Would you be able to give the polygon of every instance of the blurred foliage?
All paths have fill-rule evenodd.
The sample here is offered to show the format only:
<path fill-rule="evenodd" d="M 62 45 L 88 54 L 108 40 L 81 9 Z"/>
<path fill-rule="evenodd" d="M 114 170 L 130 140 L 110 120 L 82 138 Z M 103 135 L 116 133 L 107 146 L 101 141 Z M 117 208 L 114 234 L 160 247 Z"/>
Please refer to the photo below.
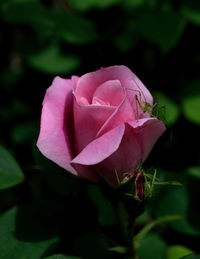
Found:
<path fill-rule="evenodd" d="M 22 173 L 21 169 L 17 163 L 7 150 L 5 150 L 1 145 L 0 147 L 0 190 L 14 186 L 23 182 L 24 178 L 23 171 Z"/>
<path fill-rule="evenodd" d="M 196 81 L 192 81 L 187 85 L 185 85 L 182 95 L 183 95 L 182 100 L 183 113 L 188 120 L 190 120 L 195 123 L 200 124 L 200 80 L 194 80 Z"/>
<path fill-rule="evenodd" d="M 119 219 L 109 201 L 105 199 L 99 187 L 80 179 L 73 178 L 65 171 L 43 157 L 35 146 L 39 130 L 39 121 L 42 101 L 46 90 L 56 74 L 69 79 L 72 74 L 79 75 L 95 70 L 102 66 L 124 64 L 134 71 L 153 94 L 156 102 L 155 111 L 164 116 L 168 129 L 155 146 L 145 164 L 146 168 L 154 166 L 158 169 L 157 177 L 162 181 L 174 180 L 184 183 L 182 187 L 156 185 L 152 202 L 148 206 L 146 211 L 136 221 L 135 233 L 138 233 L 145 226 L 161 218 L 177 214 L 181 216 L 180 220 L 158 223 L 138 243 L 137 252 L 141 259 L 176 259 L 180 258 L 191 259 L 199 259 L 200 213 L 199 197 L 200 193 L 200 141 L 199 137 L 200 115 L 200 40 L 198 36 L 200 31 L 200 4 L 199 0 L 65 0 L 0 0 L 0 52 L 1 56 L 0 73 L 1 98 L 0 109 L 0 121 L 1 125 L 0 146 L 0 255 L 1 259 L 17 259 L 22 258 L 33 259 L 126 258 L 126 252 L 123 234 L 119 226 Z"/>
<path fill-rule="evenodd" d="M 161 114 L 161 119 L 163 116 L 163 119 L 164 123 L 168 126 L 170 126 L 176 122 L 179 116 L 180 112 L 178 105 L 173 101 L 168 98 L 164 93 L 156 91 L 158 92 L 154 93 L 155 107 L 155 114 Z M 162 106 L 160 105 L 161 103 L 162 105 Z"/>
<path fill-rule="evenodd" d="M 177 246 L 177 245 L 175 246 L 171 246 L 167 249 L 167 253 L 166 258 L 169 259 L 167 258 L 174 259 L 178 259 L 182 257 L 193 253 L 193 251 L 191 251 L 191 250 L 187 248 L 182 246 Z"/>
<path fill-rule="evenodd" d="M 52 238 L 47 240 L 43 240 L 38 242 L 34 242 L 21 240 L 15 237 L 14 232 L 15 234 L 15 226 L 16 226 L 15 222 L 17 214 L 17 208 L 15 207 L 9 210 L 0 217 L 0 222 L 1 240 L 0 238 L 1 246 L 1 257 L 10 259 L 29 258 L 33 259 L 34 258 L 40 258 L 46 250 L 49 247 L 54 243 L 56 242 L 57 238 L 55 237 Z M 32 224 L 32 222 L 29 223 Z"/>
<path fill-rule="evenodd" d="M 44 258 L 46 259 L 80 259 L 80 257 L 70 256 L 65 255 L 61 254 L 57 254 L 55 255 L 50 256 Z"/>
<path fill-rule="evenodd" d="M 154 233 L 151 233 L 143 239 L 141 245 L 137 251 L 138 255 L 145 259 L 152 258 L 163 259 L 165 254 L 165 251 L 167 247 L 167 245 L 164 241 L 158 234 Z"/>
<path fill-rule="evenodd" d="M 181 259 L 198 259 L 198 258 L 200 255 L 199 254 L 197 255 L 190 255 L 179 258 Z"/>

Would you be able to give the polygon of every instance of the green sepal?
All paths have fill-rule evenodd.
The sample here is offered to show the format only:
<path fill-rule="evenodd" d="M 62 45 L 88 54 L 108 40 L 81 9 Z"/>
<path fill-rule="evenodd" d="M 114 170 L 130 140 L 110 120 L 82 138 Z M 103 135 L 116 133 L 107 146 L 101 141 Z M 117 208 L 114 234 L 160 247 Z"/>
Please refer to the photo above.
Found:
<path fill-rule="evenodd" d="M 144 180 L 145 178 L 144 185 L 144 194 L 143 196 L 145 201 L 149 201 L 152 197 L 153 195 L 153 191 L 156 178 L 156 173 L 157 173 L 155 169 L 154 172 L 153 176 L 148 174 L 145 174 L 144 172 Z"/>
<path fill-rule="evenodd" d="M 155 183 L 153 184 L 160 185 L 170 185 L 179 186 L 183 186 L 183 184 L 177 181 L 164 181 L 166 182 L 155 181 Z"/>

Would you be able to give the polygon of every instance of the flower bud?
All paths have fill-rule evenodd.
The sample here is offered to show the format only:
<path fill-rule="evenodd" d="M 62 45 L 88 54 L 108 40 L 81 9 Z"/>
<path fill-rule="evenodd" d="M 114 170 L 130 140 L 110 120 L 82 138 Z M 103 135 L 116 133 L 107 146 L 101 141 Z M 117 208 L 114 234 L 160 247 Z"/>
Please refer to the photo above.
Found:
<path fill-rule="evenodd" d="M 144 190 L 144 176 L 140 173 L 142 172 L 137 172 L 135 182 L 135 194 L 138 199 L 143 200 Z"/>

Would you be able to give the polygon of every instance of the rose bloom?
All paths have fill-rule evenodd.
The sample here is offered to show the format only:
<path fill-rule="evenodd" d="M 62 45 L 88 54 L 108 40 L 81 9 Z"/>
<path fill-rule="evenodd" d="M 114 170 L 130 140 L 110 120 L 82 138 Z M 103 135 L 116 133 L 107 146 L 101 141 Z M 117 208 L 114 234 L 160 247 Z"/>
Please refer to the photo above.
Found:
<path fill-rule="evenodd" d="M 162 121 L 153 117 L 141 107 L 145 103 L 153 106 L 153 99 L 149 91 L 132 71 L 125 66 L 109 66 L 111 67 L 101 68 L 97 71 L 88 73 L 80 77 L 74 76 L 70 79 L 55 78 L 52 84 L 47 90 L 44 98 L 41 119 L 41 127 L 37 145 L 42 154 L 54 162 L 74 175 L 94 181 L 98 181 L 98 176 L 97 172 L 103 176 L 107 182 L 113 185 L 117 184 L 117 175 L 121 182 L 128 172 L 133 172 L 147 157 L 158 138 L 162 135 L 166 128 Z"/>

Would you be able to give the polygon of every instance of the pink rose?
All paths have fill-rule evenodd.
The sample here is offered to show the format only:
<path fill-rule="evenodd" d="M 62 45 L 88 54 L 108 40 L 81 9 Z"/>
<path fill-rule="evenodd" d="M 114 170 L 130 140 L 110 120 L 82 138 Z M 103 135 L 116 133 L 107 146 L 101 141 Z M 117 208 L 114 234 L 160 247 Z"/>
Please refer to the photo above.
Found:
<path fill-rule="evenodd" d="M 139 107 L 145 102 L 152 106 L 153 99 L 149 91 L 131 70 L 124 66 L 110 66 L 112 67 L 102 68 L 94 72 L 88 73 L 80 77 L 74 76 L 70 79 L 55 78 L 51 86 L 47 89 L 43 103 L 40 134 L 37 143 L 39 150 L 48 158 L 71 173 L 78 176 L 94 181 L 98 181 L 97 171 L 111 184 L 115 185 L 117 181 L 116 172 L 121 181 L 128 172 L 132 172 L 146 159 L 152 148 L 157 140 L 165 130 L 165 126 L 159 119 L 151 117 L 151 115 Z"/>

